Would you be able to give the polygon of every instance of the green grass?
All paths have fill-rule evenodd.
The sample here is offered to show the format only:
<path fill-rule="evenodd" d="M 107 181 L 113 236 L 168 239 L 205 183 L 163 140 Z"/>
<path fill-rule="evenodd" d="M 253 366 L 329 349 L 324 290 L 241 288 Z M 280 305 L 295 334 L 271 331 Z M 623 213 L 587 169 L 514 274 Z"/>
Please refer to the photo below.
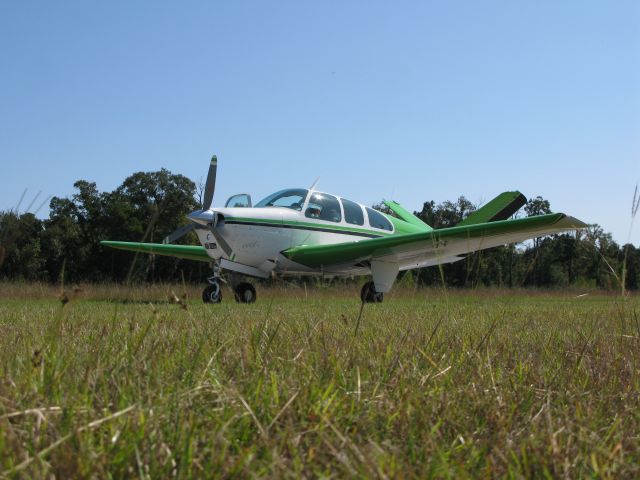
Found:
<path fill-rule="evenodd" d="M 337 477 L 596 477 L 637 478 L 640 474 L 640 338 L 639 299 L 594 294 L 576 298 L 578 292 L 470 291 L 403 290 L 389 296 L 382 305 L 365 305 L 361 317 L 356 287 L 314 290 L 290 289 L 259 290 L 258 304 L 236 305 L 228 291 L 221 305 L 203 305 L 197 288 L 188 287 L 187 299 L 174 304 L 166 299 L 184 293 L 183 286 L 133 287 L 84 287 L 68 294 L 64 306 L 55 290 L 41 285 L 0 285 L 0 476 L 15 477 L 216 477 L 220 476 Z"/>

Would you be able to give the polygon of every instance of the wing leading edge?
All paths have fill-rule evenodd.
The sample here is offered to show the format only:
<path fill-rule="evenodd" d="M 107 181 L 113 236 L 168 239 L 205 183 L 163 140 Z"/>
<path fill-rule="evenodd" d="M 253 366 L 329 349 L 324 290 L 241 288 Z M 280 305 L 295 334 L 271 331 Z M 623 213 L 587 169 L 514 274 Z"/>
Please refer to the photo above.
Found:
<path fill-rule="evenodd" d="M 211 258 L 207 254 L 205 249 L 201 246 L 180 245 L 149 243 L 129 242 L 115 241 L 100 241 L 101 245 L 117 249 L 136 252 L 159 255 L 191 260 L 210 262 Z"/>
<path fill-rule="evenodd" d="M 457 226 L 425 232 L 405 234 L 346 243 L 324 245 L 296 246 L 281 252 L 290 260 L 312 268 L 358 263 L 367 260 L 378 260 L 407 265 L 412 264 L 418 265 L 444 263 L 452 261 L 453 257 L 478 250 L 506 244 L 519 242 L 540 236 L 583 228 L 587 226 L 584 222 L 561 213 L 557 213 L 512 220 L 503 220 L 486 223 Z"/>

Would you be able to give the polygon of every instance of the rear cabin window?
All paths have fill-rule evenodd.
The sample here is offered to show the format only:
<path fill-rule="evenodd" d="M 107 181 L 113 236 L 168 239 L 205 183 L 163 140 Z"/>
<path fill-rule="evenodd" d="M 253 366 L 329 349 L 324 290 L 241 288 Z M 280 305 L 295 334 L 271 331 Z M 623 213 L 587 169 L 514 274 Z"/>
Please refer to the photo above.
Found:
<path fill-rule="evenodd" d="M 357 225 L 364 225 L 364 215 L 361 206 L 354 202 L 346 199 L 341 199 L 344 211 L 345 222 L 350 224 Z"/>
<path fill-rule="evenodd" d="M 304 215 L 309 218 L 335 222 L 340 222 L 342 218 L 341 213 L 340 205 L 336 197 L 321 193 L 313 193 L 310 198 Z"/>
<path fill-rule="evenodd" d="M 368 207 L 366 207 L 367 212 L 369 220 L 369 225 L 374 228 L 382 229 L 390 231 L 393 231 L 393 227 L 391 223 L 384 215 L 379 212 Z"/>

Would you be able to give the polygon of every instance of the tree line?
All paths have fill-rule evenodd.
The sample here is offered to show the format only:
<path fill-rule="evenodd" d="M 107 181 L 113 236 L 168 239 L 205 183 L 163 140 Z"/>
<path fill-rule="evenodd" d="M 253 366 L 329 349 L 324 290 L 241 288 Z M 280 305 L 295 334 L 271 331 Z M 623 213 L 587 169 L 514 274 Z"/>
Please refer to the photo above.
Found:
<path fill-rule="evenodd" d="M 70 282 L 141 281 L 150 282 L 184 280 L 188 282 L 202 282 L 209 271 L 208 265 L 199 262 L 123 252 L 103 247 L 98 243 L 105 239 L 146 242 L 159 242 L 177 227 L 187 222 L 185 215 L 199 207 L 198 189 L 195 183 L 186 177 L 163 169 L 156 172 L 139 172 L 127 177 L 121 185 L 111 192 L 99 192 L 95 183 L 81 180 L 74 184 L 75 192 L 68 198 L 55 197 L 51 198 L 49 219 L 39 219 L 32 213 L 22 213 L 12 210 L 0 212 L 0 279 L 57 282 L 64 280 Z M 464 260 L 439 267 L 430 267 L 411 272 L 407 278 L 422 285 L 446 285 L 456 287 L 495 286 L 506 287 L 557 287 L 574 286 L 610 289 L 638 289 L 640 281 L 640 249 L 631 244 L 620 246 L 597 224 L 579 232 L 543 237 L 523 244 L 503 246 L 469 254 Z M 427 200 L 415 215 L 434 228 L 453 227 L 477 208 L 462 195 L 457 200 L 437 203 Z M 551 212 L 551 204 L 540 196 L 530 200 L 519 215 L 530 216 Z M 191 233 L 182 239 L 182 243 L 197 244 L 196 234 Z"/>

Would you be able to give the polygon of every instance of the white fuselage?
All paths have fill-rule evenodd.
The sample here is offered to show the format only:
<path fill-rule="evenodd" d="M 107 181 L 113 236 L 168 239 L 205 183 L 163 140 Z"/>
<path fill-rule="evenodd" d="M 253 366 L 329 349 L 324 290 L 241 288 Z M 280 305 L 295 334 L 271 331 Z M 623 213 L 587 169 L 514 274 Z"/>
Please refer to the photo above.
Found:
<path fill-rule="evenodd" d="M 305 217 L 303 212 L 284 207 L 263 207 L 259 208 L 217 208 L 189 217 L 201 225 L 196 231 L 200 241 L 213 261 L 222 261 L 222 267 L 233 270 L 235 265 L 240 272 L 242 265 L 259 270 L 253 276 L 264 276 L 257 273 L 263 272 L 266 277 L 272 272 L 282 275 L 302 275 L 326 273 L 333 275 L 347 275 L 368 272 L 368 268 L 351 266 L 347 268 L 335 267 L 324 272 L 293 262 L 279 253 L 298 245 L 320 245 L 350 242 L 390 235 L 389 231 L 373 228 L 367 225 L 350 225 L 344 221 L 344 214 L 341 222 L 333 222 Z M 251 275 L 250 271 L 242 272 Z M 213 226 L 215 215 L 217 219 Z"/>

